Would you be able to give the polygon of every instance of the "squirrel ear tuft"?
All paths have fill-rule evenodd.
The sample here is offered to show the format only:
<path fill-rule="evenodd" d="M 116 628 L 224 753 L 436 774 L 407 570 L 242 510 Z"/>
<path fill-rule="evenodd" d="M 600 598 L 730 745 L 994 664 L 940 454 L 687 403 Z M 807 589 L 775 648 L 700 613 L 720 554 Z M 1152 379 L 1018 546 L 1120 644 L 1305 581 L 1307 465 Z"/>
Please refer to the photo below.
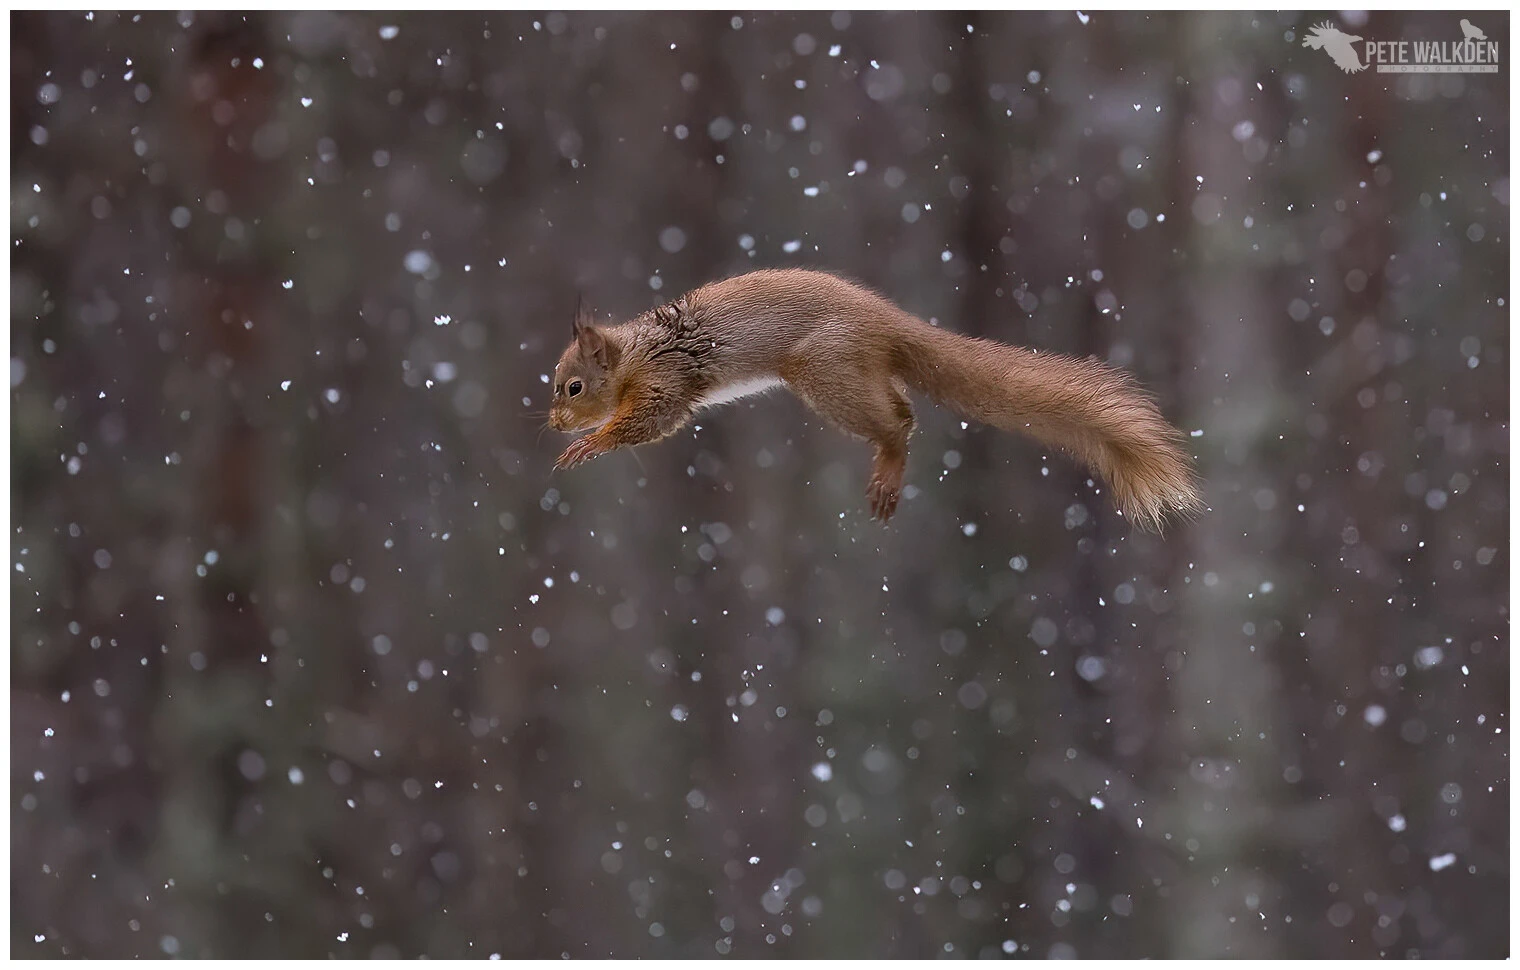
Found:
<path fill-rule="evenodd" d="M 582 298 L 578 294 L 576 314 L 573 323 L 573 331 L 574 339 L 583 353 L 591 358 L 604 368 L 609 369 L 617 362 L 618 348 L 607 336 L 603 329 L 595 325 L 592 312 L 586 307 Z"/>
<path fill-rule="evenodd" d="M 578 338 L 585 332 L 592 329 L 593 316 L 591 312 L 584 304 L 583 296 L 578 293 L 575 315 L 573 319 L 573 334 Z"/>

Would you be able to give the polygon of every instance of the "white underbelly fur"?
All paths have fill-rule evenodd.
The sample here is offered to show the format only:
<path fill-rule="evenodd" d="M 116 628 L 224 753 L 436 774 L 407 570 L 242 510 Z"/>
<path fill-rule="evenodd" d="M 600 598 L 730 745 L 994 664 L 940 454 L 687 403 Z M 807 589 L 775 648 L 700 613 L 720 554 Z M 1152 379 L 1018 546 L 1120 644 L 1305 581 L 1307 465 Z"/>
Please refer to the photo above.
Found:
<path fill-rule="evenodd" d="M 714 407 L 729 403 L 748 396 L 764 393 L 781 385 L 781 381 L 777 378 L 768 376 L 737 382 L 712 389 L 697 401 L 697 407 Z"/>

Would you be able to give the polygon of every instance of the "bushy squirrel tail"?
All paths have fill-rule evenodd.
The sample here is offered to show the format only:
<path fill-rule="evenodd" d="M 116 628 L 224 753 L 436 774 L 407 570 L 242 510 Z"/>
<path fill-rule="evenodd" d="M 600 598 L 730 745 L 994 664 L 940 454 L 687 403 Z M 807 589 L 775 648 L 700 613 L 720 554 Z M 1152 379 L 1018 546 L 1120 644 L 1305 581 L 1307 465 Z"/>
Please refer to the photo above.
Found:
<path fill-rule="evenodd" d="M 899 377 L 929 397 L 965 415 L 1001 429 L 1025 434 L 1046 445 L 1066 451 L 1107 481 L 1118 509 L 1139 527 L 1159 532 L 1170 515 L 1189 516 L 1204 508 L 1190 459 L 1183 447 L 1186 438 L 1163 417 L 1152 398 L 1125 373 L 1094 359 L 1078 359 L 951 333 L 915 320 L 905 326 L 893 362 Z"/>

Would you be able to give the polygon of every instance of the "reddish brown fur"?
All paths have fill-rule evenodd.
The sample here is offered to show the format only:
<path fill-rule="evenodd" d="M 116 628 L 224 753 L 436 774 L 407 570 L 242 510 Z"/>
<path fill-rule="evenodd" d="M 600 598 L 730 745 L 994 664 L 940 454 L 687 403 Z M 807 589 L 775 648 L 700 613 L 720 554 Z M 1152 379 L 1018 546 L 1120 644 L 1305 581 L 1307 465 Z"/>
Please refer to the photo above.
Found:
<path fill-rule="evenodd" d="M 914 418 L 906 391 L 913 389 L 972 418 L 1067 451 L 1110 484 L 1118 509 L 1140 526 L 1159 530 L 1168 514 L 1190 514 L 1202 507 L 1182 435 L 1165 420 L 1151 399 L 1127 375 L 1093 359 L 1076 359 L 956 334 L 930 326 L 874 292 L 823 272 L 790 269 L 759 271 L 707 285 L 617 327 L 598 327 L 578 316 L 573 341 L 557 365 L 550 425 L 561 430 L 592 430 L 565 450 L 556 466 L 569 467 L 619 447 L 657 440 L 675 432 L 702 406 L 750 392 L 766 380 L 781 382 L 832 424 L 875 445 L 875 458 L 868 496 L 874 515 L 886 521 L 894 512 L 900 492 Z M 566 393 L 573 381 L 582 383 L 577 396 Z"/>

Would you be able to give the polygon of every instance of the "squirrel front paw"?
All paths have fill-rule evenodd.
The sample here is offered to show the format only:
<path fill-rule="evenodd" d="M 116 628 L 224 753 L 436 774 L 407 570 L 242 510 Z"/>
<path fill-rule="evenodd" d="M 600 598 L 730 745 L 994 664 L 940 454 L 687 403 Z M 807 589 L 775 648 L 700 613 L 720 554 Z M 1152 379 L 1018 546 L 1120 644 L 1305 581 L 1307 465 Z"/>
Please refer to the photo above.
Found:
<path fill-rule="evenodd" d="M 557 470 L 568 469 L 597 457 L 609 450 L 595 434 L 591 434 L 576 440 L 560 455 L 555 464 Z"/>

